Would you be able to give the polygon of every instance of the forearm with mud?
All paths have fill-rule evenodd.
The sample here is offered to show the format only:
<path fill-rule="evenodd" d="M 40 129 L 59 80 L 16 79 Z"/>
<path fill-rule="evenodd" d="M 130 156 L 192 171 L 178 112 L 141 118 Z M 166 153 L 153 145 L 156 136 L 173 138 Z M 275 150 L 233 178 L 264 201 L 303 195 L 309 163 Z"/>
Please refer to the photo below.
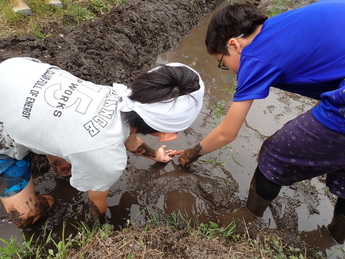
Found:
<path fill-rule="evenodd" d="M 106 199 L 109 192 L 109 190 L 105 191 L 88 191 L 89 205 L 90 214 L 95 221 L 98 219 L 100 219 L 104 216 L 107 209 L 107 201 Z"/>
<path fill-rule="evenodd" d="M 98 207 L 90 200 L 88 202 L 89 207 L 89 211 L 93 220 L 96 222 L 98 219 L 101 223 L 103 217 L 105 217 L 105 211 L 101 213 Z"/>
<path fill-rule="evenodd" d="M 130 151 L 134 154 L 139 155 L 155 160 L 157 155 L 155 150 L 147 145 L 144 141 L 143 143 L 140 144 L 135 151 Z"/>

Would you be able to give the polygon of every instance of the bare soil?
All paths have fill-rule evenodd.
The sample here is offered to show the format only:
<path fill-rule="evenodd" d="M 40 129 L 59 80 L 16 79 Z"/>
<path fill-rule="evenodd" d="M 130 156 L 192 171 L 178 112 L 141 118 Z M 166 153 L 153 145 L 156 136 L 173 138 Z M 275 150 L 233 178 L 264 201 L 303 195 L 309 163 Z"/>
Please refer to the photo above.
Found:
<path fill-rule="evenodd" d="M 212 206 L 212 211 L 207 208 L 199 220 L 207 222 L 211 218 L 216 218 L 223 224 L 229 223 L 228 216 L 237 222 L 237 232 L 243 239 L 234 240 L 220 239 L 209 240 L 204 238 L 191 236 L 187 230 L 164 227 L 145 229 L 139 226 L 134 226 L 127 232 L 119 231 L 108 239 L 96 238 L 88 245 L 74 252 L 68 258 L 79 258 L 81 254 L 86 258 L 133 258 L 141 257 L 149 258 L 273 258 L 273 254 L 258 254 L 266 243 L 278 248 L 282 247 L 288 252 L 291 247 L 299 247 L 302 254 L 309 258 L 316 258 L 311 248 L 299 239 L 297 216 L 294 210 L 282 208 L 286 204 L 293 208 L 304 202 L 309 204 L 311 214 L 318 214 L 315 210 L 318 200 L 308 185 L 302 184 L 293 187 L 299 189 L 298 197 L 284 199 L 280 197 L 271 206 L 272 213 L 280 215 L 276 230 L 265 228 L 265 224 L 237 208 L 244 208 L 244 201 L 234 194 L 238 191 L 238 185 L 229 172 L 223 171 L 222 167 L 199 162 L 187 172 L 177 166 L 174 174 L 162 174 L 162 165 L 156 164 L 148 170 L 137 169 L 129 163 L 122 179 L 128 186 L 129 200 L 135 196 L 151 201 L 159 199 L 160 195 L 170 193 L 176 198 L 200 197 Z M 95 21 L 89 22 L 75 29 L 50 25 L 46 30 L 54 35 L 43 41 L 30 35 L 16 36 L 0 40 L 0 62 L 13 56 L 30 56 L 57 65 L 86 80 L 101 84 L 110 85 L 114 82 L 129 84 L 134 77 L 145 70 L 151 68 L 156 61 L 158 55 L 176 47 L 181 39 L 223 1 L 213 0 L 188 1 L 184 0 L 130 0 L 126 4 L 118 6 Z M 35 183 L 42 181 L 42 173 L 46 173 L 49 167 L 41 156 L 36 156 L 35 175 L 39 176 Z M 285 1 L 285 6 L 279 6 L 279 12 L 296 8 L 315 1 Z M 270 13 L 275 1 L 262 0 L 259 7 Z M 222 174 L 224 178 L 209 176 L 206 182 L 200 174 L 208 175 L 216 171 L 217 175 Z M 119 191 L 122 186 L 117 186 L 111 191 L 110 196 Z M 281 241 L 277 247 L 273 240 L 276 235 Z M 245 238 L 252 238 L 251 244 L 243 242 Z M 249 219 L 244 224 L 242 218 Z M 185 192 L 192 195 L 186 196 Z"/>
<path fill-rule="evenodd" d="M 213 9 L 222 1 L 217 0 L 211 1 L 182 1 L 177 0 L 147 1 L 131 0 L 125 4 L 119 6 L 95 21 L 86 23 L 77 29 L 54 27 L 57 25 L 47 26 L 47 32 L 55 34 L 43 41 L 29 35 L 11 37 L 0 41 L 0 61 L 13 56 L 31 56 L 56 65 L 72 73 L 81 78 L 101 84 L 106 84 L 110 85 L 114 82 L 128 83 L 142 71 L 150 67 L 156 60 L 158 54 L 177 46 L 180 39 L 187 34 L 192 27 L 196 25 Z"/>

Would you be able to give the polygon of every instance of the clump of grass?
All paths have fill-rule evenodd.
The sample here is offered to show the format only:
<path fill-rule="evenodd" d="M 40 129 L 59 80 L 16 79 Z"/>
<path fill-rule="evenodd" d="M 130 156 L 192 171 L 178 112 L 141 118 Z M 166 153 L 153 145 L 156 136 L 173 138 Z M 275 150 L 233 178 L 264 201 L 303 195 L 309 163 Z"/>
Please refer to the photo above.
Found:
<path fill-rule="evenodd" d="M 192 235 L 198 235 L 203 237 L 207 239 L 218 238 L 229 238 L 234 236 L 236 226 L 235 222 L 232 222 L 228 225 L 224 227 L 220 226 L 218 225 L 220 224 L 211 221 L 209 224 L 205 223 L 201 223 L 197 224 L 196 229 L 192 229 L 191 232 Z"/>
<path fill-rule="evenodd" d="M 109 11 L 111 7 L 106 3 L 102 0 L 90 0 L 90 8 L 92 8 L 91 10 L 95 13 L 99 13 L 101 14 Z"/>
<path fill-rule="evenodd" d="M 31 247 L 33 237 L 29 240 L 25 241 L 23 245 L 19 243 L 19 242 L 16 238 L 12 237 L 11 237 L 9 241 L 6 240 L 2 238 L 0 238 L 0 243 L 1 241 L 2 245 L 0 248 L 0 258 L 7 259 L 16 258 L 14 257 L 20 258 L 26 255 L 31 254 L 32 254 Z"/>
<path fill-rule="evenodd" d="M 113 226 L 108 224 L 102 225 L 97 224 L 90 227 L 85 223 L 81 223 L 76 226 L 78 233 L 74 236 L 66 237 L 63 229 L 59 240 L 54 240 L 47 228 L 43 228 L 44 239 L 37 243 L 33 242 L 33 237 L 20 245 L 14 238 L 9 241 L 0 239 L 6 246 L 0 246 L 0 258 L 8 259 L 17 258 L 57 258 L 61 259 L 68 258 L 97 258 L 101 255 L 111 255 L 111 258 L 197 258 L 185 256 L 184 252 L 193 251 L 197 254 L 199 249 L 202 254 L 210 252 L 217 253 L 222 258 L 266 258 L 287 259 L 326 258 L 314 251 L 301 246 L 295 247 L 288 243 L 275 232 L 258 233 L 255 237 L 251 237 L 248 230 L 244 233 L 237 232 L 236 225 L 232 222 L 226 226 L 221 226 L 215 222 L 200 222 L 197 215 L 194 219 L 186 219 L 179 213 L 167 215 L 160 211 L 149 211 L 148 215 L 150 219 L 142 226 L 131 225 L 129 221 L 122 230 L 114 231 Z M 344 252 L 338 254 L 344 255 Z"/>
<path fill-rule="evenodd" d="M 49 231 L 46 224 L 42 228 L 42 232 L 39 237 L 35 238 L 33 234 L 28 240 L 23 234 L 24 243 L 20 243 L 16 238 L 12 237 L 8 241 L 0 237 L 0 243 L 3 243 L 0 247 L 0 259 L 25 258 L 35 258 L 39 259 L 44 258 L 57 258 L 62 259 L 67 258 L 70 251 L 84 246 L 94 238 L 96 234 L 102 238 L 105 239 L 113 234 L 114 226 L 107 224 L 101 225 L 95 224 L 90 227 L 85 222 L 81 222 L 74 226 L 78 231 L 76 235 L 71 234 L 67 237 L 65 233 L 66 226 L 66 222 L 63 222 L 61 237 L 53 237 L 52 229 Z"/>
<path fill-rule="evenodd" d="M 42 39 L 44 39 L 50 36 L 49 27 L 53 24 L 59 26 L 69 26 L 73 28 L 87 21 L 92 20 L 101 15 L 110 11 L 113 7 L 126 2 L 126 0 L 82 0 L 78 1 L 72 0 L 62 0 L 64 6 L 61 8 L 45 4 L 45 2 L 41 0 L 27 0 L 26 2 L 32 10 L 33 14 L 29 16 L 25 16 L 19 13 L 13 12 L 10 0 L 1 0 L 0 19 L 0 38 L 10 37 L 16 35 L 30 34 Z"/>

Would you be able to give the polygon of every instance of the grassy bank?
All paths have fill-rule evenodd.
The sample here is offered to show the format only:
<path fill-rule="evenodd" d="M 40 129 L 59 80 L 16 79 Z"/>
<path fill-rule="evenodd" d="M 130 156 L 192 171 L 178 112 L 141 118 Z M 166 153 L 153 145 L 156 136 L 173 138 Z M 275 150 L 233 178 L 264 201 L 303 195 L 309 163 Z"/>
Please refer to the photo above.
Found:
<path fill-rule="evenodd" d="M 145 226 L 129 225 L 121 230 L 114 230 L 112 225 L 96 225 L 90 228 L 82 222 L 77 226 L 78 232 L 75 236 L 65 236 L 63 230 L 59 241 L 53 239 L 50 233 L 43 229 L 41 237 L 31 238 L 20 245 L 14 238 L 10 241 L 0 240 L 7 245 L 0 249 L 0 257 L 4 259 L 17 258 L 51 258 L 62 259 L 66 258 L 73 259 L 86 258 L 90 259 L 109 258 L 196 258 L 223 258 L 244 259 L 252 258 L 303 259 L 310 258 L 317 259 L 326 258 L 301 243 L 295 246 L 285 242 L 281 234 L 271 230 L 258 231 L 253 237 L 246 228 L 238 228 L 234 222 L 225 227 L 221 227 L 212 221 L 207 224 L 199 222 L 193 223 L 176 215 L 169 216 L 161 214 L 151 214 L 151 218 Z"/>
<path fill-rule="evenodd" d="M 2 38 L 17 35 L 30 34 L 42 39 L 50 36 L 56 27 L 57 28 L 67 26 L 73 28 L 79 26 L 85 22 L 96 18 L 110 11 L 110 9 L 118 5 L 126 2 L 126 0 L 81 0 L 77 1 L 73 0 L 62 0 L 64 6 L 61 8 L 46 4 L 41 0 L 27 0 L 26 2 L 31 9 L 33 14 L 29 16 L 25 16 L 20 13 L 13 12 L 10 0 L 0 0 L 0 38 Z"/>

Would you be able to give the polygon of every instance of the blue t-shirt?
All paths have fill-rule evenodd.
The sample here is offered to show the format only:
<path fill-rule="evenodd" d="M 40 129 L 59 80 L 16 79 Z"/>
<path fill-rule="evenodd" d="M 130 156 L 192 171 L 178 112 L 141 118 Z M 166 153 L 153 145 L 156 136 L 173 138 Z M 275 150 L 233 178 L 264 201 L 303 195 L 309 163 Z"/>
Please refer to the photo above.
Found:
<path fill-rule="evenodd" d="M 287 12 L 268 19 L 263 25 L 261 32 L 256 36 L 252 43 L 243 49 L 237 78 L 238 84 L 234 97 L 234 101 L 241 101 L 255 99 L 261 99 L 267 97 L 271 86 L 284 90 L 296 93 L 316 99 L 321 99 L 321 105 L 313 110 L 314 117 L 324 125 L 339 132 L 345 132 L 343 112 L 339 111 L 345 109 L 345 103 L 344 99 L 335 103 L 332 98 L 327 98 L 327 105 L 322 94 L 331 91 L 330 95 L 341 96 L 341 90 L 337 90 L 345 76 L 345 0 L 323 0 L 304 7 Z M 332 112 L 332 119 L 328 116 Z M 333 123 L 335 116 L 337 122 Z"/>

